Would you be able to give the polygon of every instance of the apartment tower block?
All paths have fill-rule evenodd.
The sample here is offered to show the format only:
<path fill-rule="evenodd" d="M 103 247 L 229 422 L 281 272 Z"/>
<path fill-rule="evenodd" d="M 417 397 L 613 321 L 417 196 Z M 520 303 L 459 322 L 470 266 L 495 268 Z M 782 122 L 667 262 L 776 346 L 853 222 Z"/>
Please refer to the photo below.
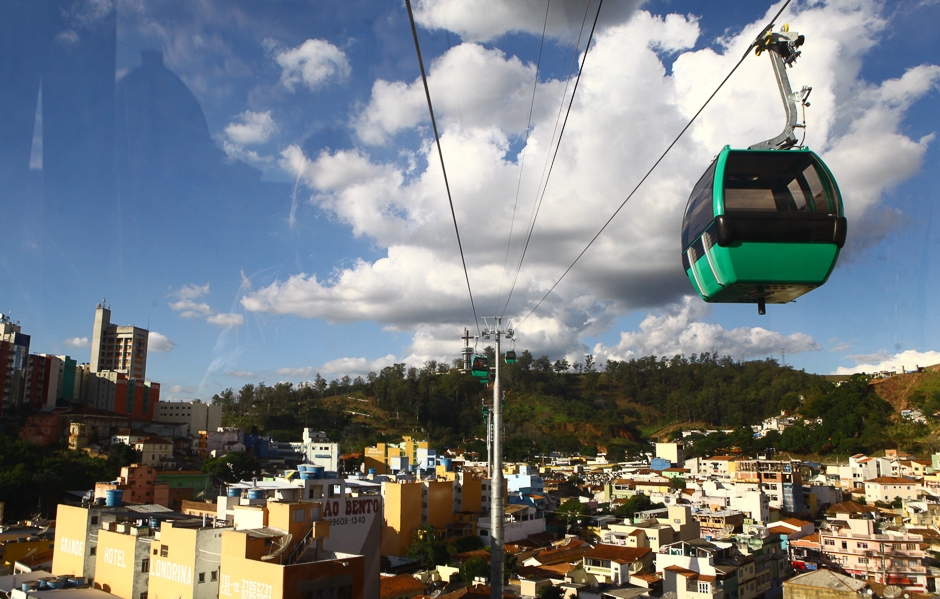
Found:
<path fill-rule="evenodd" d="M 111 315 L 110 308 L 104 302 L 97 304 L 91 349 L 90 367 L 92 373 L 107 371 L 121 372 L 134 379 L 145 380 L 149 331 L 135 326 L 118 326 L 110 323 Z"/>

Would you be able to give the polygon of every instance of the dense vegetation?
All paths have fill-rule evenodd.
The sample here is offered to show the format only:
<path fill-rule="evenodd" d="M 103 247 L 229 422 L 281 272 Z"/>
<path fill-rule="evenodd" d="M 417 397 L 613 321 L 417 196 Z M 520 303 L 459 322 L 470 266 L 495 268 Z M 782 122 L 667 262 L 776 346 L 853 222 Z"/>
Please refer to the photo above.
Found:
<path fill-rule="evenodd" d="M 686 428 L 735 429 L 731 432 L 689 437 L 687 452 L 692 456 L 728 451 L 750 453 L 769 447 L 800 454 L 853 453 L 913 442 L 918 432 L 891 425 L 892 408 L 868 387 L 867 378 L 858 376 L 837 386 L 823 377 L 779 365 L 775 360 L 739 361 L 711 354 L 608 362 L 601 371 L 587 355 L 584 363 L 570 364 L 521 351 L 515 364 L 503 366 L 505 449 L 507 459 L 530 459 L 552 452 L 591 454 L 604 450 L 615 459 L 649 450 L 648 437 Z M 246 385 L 237 392 L 229 389 L 212 399 L 223 406 L 226 422 L 285 440 L 299 440 L 303 426 L 316 427 L 350 450 L 411 434 L 429 438 L 437 448 L 460 444 L 482 453 L 485 434 L 484 403 L 492 403 L 492 393 L 468 374 L 444 364 L 429 362 L 422 369 L 396 364 L 362 378 L 326 381 L 318 375 L 314 383 L 296 387 L 286 383 Z M 755 440 L 750 426 L 784 411 L 812 421 Z M 940 393 L 925 393 L 920 401 L 926 408 L 940 401 Z"/>
<path fill-rule="evenodd" d="M 107 459 L 93 458 L 84 453 L 55 447 L 43 447 L 5 435 L 0 435 L 0 500 L 6 503 L 4 519 L 13 521 L 38 515 L 52 519 L 56 518 L 56 506 L 64 500 L 68 491 L 93 489 L 96 482 L 113 480 L 123 465 L 127 465 L 129 459 L 133 459 L 133 451 L 127 454 L 124 444 L 115 444 Z"/>

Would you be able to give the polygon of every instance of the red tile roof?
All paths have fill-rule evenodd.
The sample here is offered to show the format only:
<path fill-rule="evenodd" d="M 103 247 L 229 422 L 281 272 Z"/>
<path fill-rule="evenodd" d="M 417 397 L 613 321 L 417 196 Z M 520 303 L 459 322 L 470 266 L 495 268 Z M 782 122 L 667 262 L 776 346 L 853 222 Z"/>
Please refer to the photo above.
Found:
<path fill-rule="evenodd" d="M 636 562 L 651 552 L 651 549 L 647 547 L 638 548 L 607 544 L 599 544 L 593 549 L 585 554 L 585 558 L 609 560 L 622 564 Z"/>
<path fill-rule="evenodd" d="M 426 589 L 425 585 L 419 580 L 411 575 L 404 574 L 395 576 L 384 576 L 380 578 L 380 595 L 381 599 L 385 599 L 398 596 L 407 593 L 421 594 L 425 593 Z"/>

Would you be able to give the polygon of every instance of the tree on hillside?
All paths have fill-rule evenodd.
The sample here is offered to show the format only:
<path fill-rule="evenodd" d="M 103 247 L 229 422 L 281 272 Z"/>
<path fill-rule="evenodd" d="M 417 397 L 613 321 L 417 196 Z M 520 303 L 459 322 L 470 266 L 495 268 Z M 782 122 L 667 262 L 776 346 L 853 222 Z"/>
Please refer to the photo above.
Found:
<path fill-rule="evenodd" d="M 447 560 L 448 553 L 444 544 L 436 534 L 433 527 L 429 525 L 422 525 L 416 529 L 413 535 L 411 543 L 408 548 L 407 555 L 410 559 L 414 560 L 420 564 L 424 570 L 432 570 L 438 565 L 444 565 Z"/>
<path fill-rule="evenodd" d="M 210 458 L 204 462 L 202 471 L 209 474 L 217 481 L 232 483 L 247 480 L 260 475 L 261 464 L 257 458 L 246 452 L 231 452 L 219 458 Z"/>
<path fill-rule="evenodd" d="M 119 470 L 103 459 L 91 457 L 81 452 L 41 446 L 0 434 L 0 500 L 5 502 L 5 518 L 9 521 L 28 518 L 38 513 L 47 518 L 54 518 L 57 505 L 65 500 L 67 491 L 79 489 L 92 489 L 96 482 L 113 480 Z"/>
<path fill-rule="evenodd" d="M 538 596 L 539 599 L 564 599 L 564 591 L 560 587 L 553 584 L 549 584 L 540 590 Z"/>
<path fill-rule="evenodd" d="M 613 515 L 619 518 L 633 518 L 636 513 L 658 508 L 665 507 L 660 503 L 653 503 L 647 495 L 638 493 L 630 497 L 625 503 L 618 506 L 613 510 Z"/>
<path fill-rule="evenodd" d="M 112 443 L 109 448 L 107 461 L 109 465 L 117 470 L 135 463 L 139 463 L 141 459 L 141 453 L 133 448 L 122 442 Z"/>
<path fill-rule="evenodd" d="M 490 573 L 490 565 L 482 556 L 476 555 L 463 562 L 459 569 L 459 576 L 464 583 L 471 585 L 476 578 L 482 578 L 488 580 Z"/>

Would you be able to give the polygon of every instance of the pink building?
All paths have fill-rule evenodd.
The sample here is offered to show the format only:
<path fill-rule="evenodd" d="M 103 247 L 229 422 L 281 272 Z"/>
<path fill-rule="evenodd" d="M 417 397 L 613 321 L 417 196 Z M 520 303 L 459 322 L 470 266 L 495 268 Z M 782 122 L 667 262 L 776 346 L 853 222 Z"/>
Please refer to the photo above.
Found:
<path fill-rule="evenodd" d="M 924 540 L 922 535 L 893 531 L 877 532 L 869 510 L 849 509 L 836 509 L 843 506 L 865 508 L 853 502 L 846 502 L 833 507 L 829 513 L 827 526 L 819 532 L 819 543 L 823 559 L 838 565 L 848 574 L 888 585 L 896 585 L 908 591 L 923 592 L 927 591 L 927 570 L 925 561 Z"/>
<path fill-rule="evenodd" d="M 169 507 L 170 492 L 168 483 L 156 483 L 156 470 L 151 466 L 136 464 L 121 468 L 121 474 L 116 481 L 95 483 L 95 498 L 106 498 L 106 490 L 119 489 L 124 491 L 123 501 L 130 503 L 153 504 Z"/>

